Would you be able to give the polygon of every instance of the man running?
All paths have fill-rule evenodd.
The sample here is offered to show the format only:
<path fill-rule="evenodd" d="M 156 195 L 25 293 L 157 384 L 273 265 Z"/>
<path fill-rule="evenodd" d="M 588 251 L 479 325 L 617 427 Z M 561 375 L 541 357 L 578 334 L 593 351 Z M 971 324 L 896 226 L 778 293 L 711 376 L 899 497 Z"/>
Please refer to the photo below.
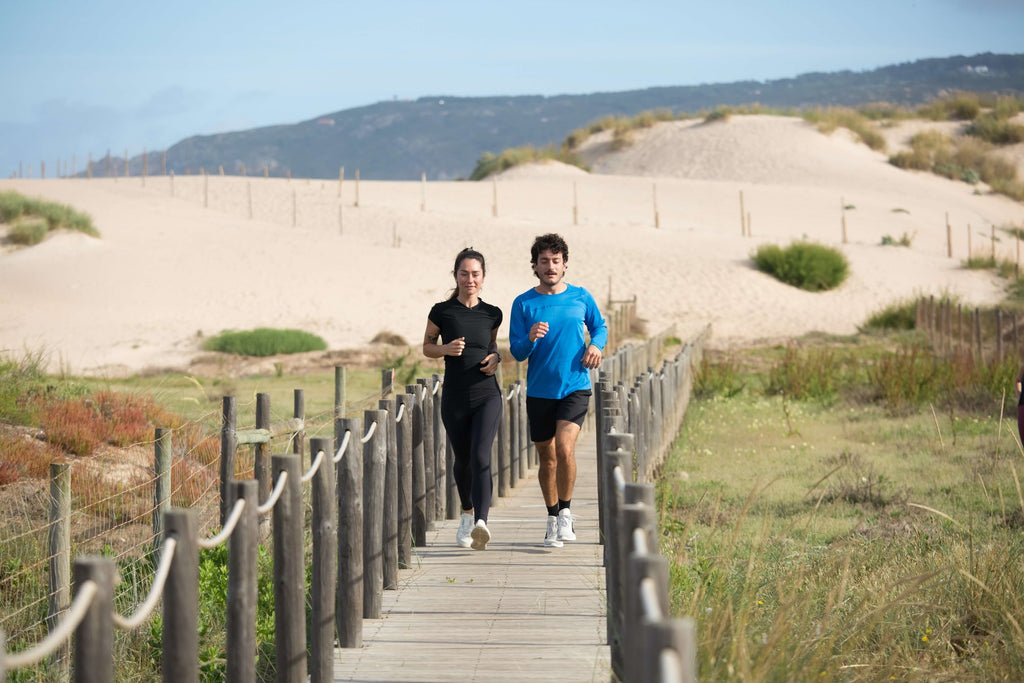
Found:
<path fill-rule="evenodd" d="M 527 411 L 531 438 L 537 449 L 539 460 L 538 479 L 548 514 L 544 545 L 548 547 L 562 547 L 565 540 L 576 540 L 570 507 L 576 475 L 574 448 L 586 414 L 591 394 L 590 370 L 599 367 L 607 337 L 607 327 L 593 297 L 586 289 L 564 282 L 569 256 L 568 246 L 560 235 L 552 233 L 536 237 L 531 249 L 532 270 L 539 281 L 538 285 L 518 296 L 512 305 L 509 330 L 511 354 L 519 361 L 529 359 L 527 378 Z"/>

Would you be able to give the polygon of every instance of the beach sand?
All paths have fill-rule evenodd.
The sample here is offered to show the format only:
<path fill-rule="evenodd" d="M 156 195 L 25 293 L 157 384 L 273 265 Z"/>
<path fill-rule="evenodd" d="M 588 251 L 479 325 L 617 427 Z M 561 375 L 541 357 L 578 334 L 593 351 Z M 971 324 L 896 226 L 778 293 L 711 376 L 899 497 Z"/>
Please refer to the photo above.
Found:
<path fill-rule="evenodd" d="M 631 147 L 612 153 L 609 140 L 596 135 L 582 152 L 595 171 L 589 174 L 555 163 L 530 165 L 483 182 L 360 182 L 344 181 L 322 180 L 190 176 L 107 179 L 2 180 L 0 188 L 68 204 L 91 215 L 100 239 L 60 231 L 37 246 L 0 253 L 0 351 L 17 356 L 27 351 L 46 352 L 52 369 L 111 377 L 158 369 L 187 370 L 201 354 L 202 339 L 227 329 L 299 328 L 322 336 L 334 350 L 366 348 L 379 332 L 393 332 L 418 347 L 430 306 L 450 292 L 453 255 L 471 245 L 488 257 L 483 298 L 508 312 L 514 297 L 534 284 L 528 252 L 535 235 L 559 231 L 571 246 L 567 281 L 588 288 L 600 302 L 636 297 L 639 315 L 652 333 L 674 326 L 682 338 L 712 324 L 711 347 L 727 348 L 765 341 L 781 342 L 813 331 L 850 335 L 871 314 L 892 303 L 920 295 L 953 295 L 969 307 L 1001 301 L 1006 284 L 990 273 L 965 269 L 969 225 L 974 253 L 991 254 L 993 226 L 1024 226 L 1024 206 L 977 186 L 897 169 L 844 131 L 825 136 L 798 118 L 735 116 L 719 123 L 671 122 L 638 132 Z M 840 248 L 850 261 L 851 277 L 835 291 L 809 294 L 754 270 L 750 256 L 761 243 L 786 245 L 800 238 Z M 1016 259 L 1016 242 L 1003 231 L 995 230 L 997 257 Z M 910 248 L 881 245 L 883 236 L 912 240 Z M 741 234 L 740 193 L 752 235 Z M 947 254 L 947 216 L 952 229 L 952 259 Z M 507 318 L 498 335 L 507 339 Z"/>

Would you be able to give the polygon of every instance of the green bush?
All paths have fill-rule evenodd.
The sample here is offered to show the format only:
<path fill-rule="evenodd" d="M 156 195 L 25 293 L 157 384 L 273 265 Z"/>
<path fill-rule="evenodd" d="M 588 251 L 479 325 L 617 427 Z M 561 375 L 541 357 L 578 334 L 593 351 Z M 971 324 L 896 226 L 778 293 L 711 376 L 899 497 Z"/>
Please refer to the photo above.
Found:
<path fill-rule="evenodd" d="M 539 149 L 529 145 L 521 147 L 507 149 L 499 155 L 487 152 L 482 155 L 473 171 L 469 176 L 469 180 L 481 180 L 489 176 L 519 165 L 536 161 L 547 160 L 555 160 L 588 170 L 577 155 L 563 145 L 563 149 L 557 150 L 552 146 Z"/>
<path fill-rule="evenodd" d="M 795 242 L 785 249 L 775 245 L 761 245 L 754 254 L 753 259 L 758 269 L 785 283 L 810 291 L 821 291 L 833 289 L 841 284 L 847 276 L 849 268 L 847 260 L 841 252 L 826 246 L 809 242 Z"/>
<path fill-rule="evenodd" d="M 770 368 L 764 390 L 769 395 L 781 395 L 798 400 L 816 400 L 826 404 L 832 403 L 838 395 L 840 387 L 844 384 L 846 374 L 843 366 L 831 349 L 825 348 L 809 349 L 805 351 L 791 345 L 786 348 L 782 359 Z"/>
<path fill-rule="evenodd" d="M 916 329 L 916 302 L 912 299 L 897 302 L 889 305 L 871 315 L 861 328 L 861 331 L 906 330 Z"/>
<path fill-rule="evenodd" d="M 824 133 L 830 133 L 840 126 L 848 129 L 873 150 L 884 151 L 886 147 L 885 138 L 874 127 L 869 119 L 860 112 L 843 107 L 831 107 L 827 109 L 818 108 L 806 111 L 803 117 L 809 122 L 816 124 L 819 130 Z"/>
<path fill-rule="evenodd" d="M 996 145 L 1009 145 L 1024 142 L 1024 126 L 999 117 L 993 113 L 987 113 L 977 118 L 966 130 L 967 134 L 974 136 Z"/>
<path fill-rule="evenodd" d="M 93 225 L 91 219 L 88 215 L 77 211 L 68 206 L 25 196 L 15 192 L 0 192 L 0 222 L 13 223 L 24 217 L 35 217 L 44 219 L 49 230 L 64 228 L 81 232 L 98 238 L 99 233 Z"/>
<path fill-rule="evenodd" d="M 30 246 L 40 243 L 46 236 L 49 230 L 47 223 L 43 218 L 21 218 L 16 220 L 9 232 L 8 238 L 12 243 L 21 245 Z"/>
<path fill-rule="evenodd" d="M 299 330 L 285 329 L 258 328 L 250 331 L 228 331 L 207 340 L 203 345 L 203 349 L 242 355 L 262 357 L 274 355 L 326 350 L 328 345 L 321 337 Z"/>

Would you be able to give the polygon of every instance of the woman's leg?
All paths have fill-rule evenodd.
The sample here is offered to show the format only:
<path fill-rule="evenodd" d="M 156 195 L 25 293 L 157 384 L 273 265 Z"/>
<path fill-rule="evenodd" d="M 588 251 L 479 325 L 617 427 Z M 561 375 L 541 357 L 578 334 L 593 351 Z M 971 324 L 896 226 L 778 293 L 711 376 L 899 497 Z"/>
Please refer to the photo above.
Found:
<path fill-rule="evenodd" d="M 488 399 L 474 411 L 472 422 L 472 435 L 470 451 L 470 464 L 472 471 L 472 499 L 475 519 L 487 521 L 492 495 L 491 451 L 502 413 L 503 401 L 501 395 L 497 394 Z"/>
<path fill-rule="evenodd" d="M 454 405 L 455 400 L 442 402 L 442 418 L 448 438 L 451 443 L 454 456 L 453 469 L 453 478 L 456 484 L 463 512 L 473 509 L 471 485 L 472 485 L 471 456 L 473 415 L 463 408 L 458 410 Z"/>

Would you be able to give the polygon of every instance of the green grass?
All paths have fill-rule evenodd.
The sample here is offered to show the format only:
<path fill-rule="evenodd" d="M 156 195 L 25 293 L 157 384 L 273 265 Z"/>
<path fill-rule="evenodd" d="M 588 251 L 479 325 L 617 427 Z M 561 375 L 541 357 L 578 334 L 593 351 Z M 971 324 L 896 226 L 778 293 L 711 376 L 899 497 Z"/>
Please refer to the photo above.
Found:
<path fill-rule="evenodd" d="M 94 237 L 99 237 L 99 233 L 93 225 L 90 217 L 68 206 L 57 203 L 29 197 L 13 192 L 0 192 L 0 222 L 13 223 L 25 218 L 36 218 L 44 220 L 48 230 L 55 230 L 61 228 L 82 232 Z"/>
<path fill-rule="evenodd" d="M 589 170 L 576 155 L 569 151 L 562 149 L 556 149 L 552 146 L 537 148 L 531 145 L 507 149 L 497 155 L 486 151 L 478 161 L 476 166 L 470 175 L 468 180 L 480 180 L 522 164 L 547 160 L 553 160 L 579 167 L 585 170 Z"/>
<path fill-rule="evenodd" d="M 779 354 L 776 349 L 758 349 L 722 357 L 744 389 L 692 400 L 683 430 L 657 483 L 661 514 L 661 550 L 670 560 L 670 599 L 673 613 L 697 620 L 699 673 L 703 680 L 1013 680 L 1024 667 L 1023 597 L 1024 564 L 1006 561 L 1024 552 L 1024 505 L 1019 488 L 1020 451 L 1014 439 L 1016 425 L 1001 417 L 999 397 L 970 411 L 925 405 L 896 415 L 866 389 L 865 378 L 841 384 L 830 401 L 764 394 L 765 363 Z M 878 350 L 860 341 L 845 349 L 818 347 L 801 351 L 808 358 L 828 356 L 870 366 Z"/>
<path fill-rule="evenodd" d="M 768 244 L 759 246 L 752 257 L 758 269 L 787 284 L 809 291 L 822 291 L 837 288 L 847 277 L 849 269 L 848 262 L 842 253 L 830 247 L 810 242 L 794 242 L 789 247 L 783 248 L 776 245 Z"/>
<path fill-rule="evenodd" d="M 867 145 L 873 150 L 884 151 L 886 147 L 885 138 L 875 128 L 871 120 L 861 113 L 853 109 L 842 107 L 832 107 L 824 109 L 820 108 L 811 109 L 804 112 L 804 119 L 815 124 L 822 133 L 830 133 L 840 127 L 846 128 L 856 135 L 860 141 Z"/>
<path fill-rule="evenodd" d="M 263 357 L 281 354 L 287 354 L 326 350 L 328 344 L 320 337 L 304 331 L 291 329 L 258 328 L 250 331 L 227 331 L 206 340 L 203 345 L 203 349 L 241 355 Z"/>

